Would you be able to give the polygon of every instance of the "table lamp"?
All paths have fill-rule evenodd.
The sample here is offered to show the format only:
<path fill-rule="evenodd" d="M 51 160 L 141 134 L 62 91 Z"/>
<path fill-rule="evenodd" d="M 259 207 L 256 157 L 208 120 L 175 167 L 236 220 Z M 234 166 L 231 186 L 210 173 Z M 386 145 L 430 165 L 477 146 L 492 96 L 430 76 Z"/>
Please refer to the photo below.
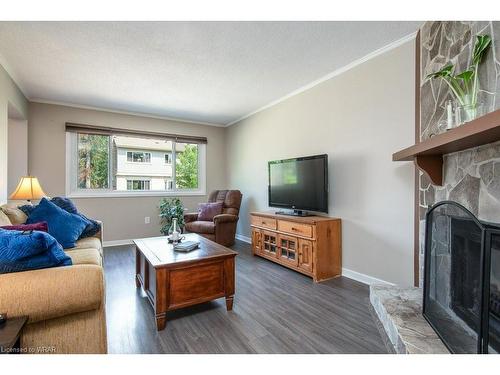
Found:
<path fill-rule="evenodd" d="M 25 176 L 20 178 L 21 179 L 13 193 L 10 195 L 9 199 L 14 200 L 25 200 L 30 201 L 33 199 L 40 199 L 46 196 L 46 195 L 42 189 L 39 182 L 37 178 L 32 176 Z"/>

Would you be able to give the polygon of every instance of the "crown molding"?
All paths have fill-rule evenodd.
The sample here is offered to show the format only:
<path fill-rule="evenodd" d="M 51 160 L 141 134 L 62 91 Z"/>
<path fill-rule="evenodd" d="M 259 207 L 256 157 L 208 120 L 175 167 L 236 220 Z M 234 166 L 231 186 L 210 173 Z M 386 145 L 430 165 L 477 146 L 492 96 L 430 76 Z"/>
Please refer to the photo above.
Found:
<path fill-rule="evenodd" d="M 30 97 L 29 101 L 35 103 L 63 106 L 81 109 L 92 110 L 104 112 L 143 117 L 155 119 L 172 121 L 191 124 L 200 125 L 212 126 L 217 127 L 225 127 L 225 125 L 223 124 L 212 123 L 208 122 L 196 121 L 172 117 L 164 116 L 160 116 L 148 113 L 140 112 L 127 111 L 101 107 L 83 105 L 67 102 L 54 101 L 35 98 L 31 99 Z"/>
<path fill-rule="evenodd" d="M 344 73 L 376 57 L 402 45 L 416 38 L 417 32 L 416 30 L 415 32 L 395 41 L 368 54 L 322 77 L 291 92 L 286 95 L 267 104 L 235 120 L 230 122 L 225 125 L 227 127 L 231 126 L 241 121 L 280 103 L 292 97 L 302 93 L 334 77 Z"/>

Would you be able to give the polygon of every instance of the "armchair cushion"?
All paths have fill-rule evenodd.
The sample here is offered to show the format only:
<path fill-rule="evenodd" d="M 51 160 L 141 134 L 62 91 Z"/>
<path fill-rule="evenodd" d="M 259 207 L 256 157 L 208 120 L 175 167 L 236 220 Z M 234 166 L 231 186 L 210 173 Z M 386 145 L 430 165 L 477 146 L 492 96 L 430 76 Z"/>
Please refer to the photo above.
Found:
<path fill-rule="evenodd" d="M 201 221 L 213 221 L 214 217 L 222 213 L 223 206 L 223 202 L 216 202 L 212 203 L 200 203 L 199 206 L 198 220 Z"/>
<path fill-rule="evenodd" d="M 214 234 L 215 232 L 215 223 L 212 221 L 195 221 L 187 223 L 186 224 L 186 229 L 190 232 L 192 232 L 202 234 Z"/>

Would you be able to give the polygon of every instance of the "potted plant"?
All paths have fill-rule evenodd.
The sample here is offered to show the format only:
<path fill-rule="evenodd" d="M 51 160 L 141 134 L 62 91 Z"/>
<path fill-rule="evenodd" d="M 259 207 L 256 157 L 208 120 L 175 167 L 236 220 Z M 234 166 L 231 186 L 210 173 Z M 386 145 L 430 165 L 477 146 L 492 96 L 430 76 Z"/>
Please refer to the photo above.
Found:
<path fill-rule="evenodd" d="M 175 217 L 177 220 L 177 224 L 183 232 L 184 228 L 184 208 L 182 203 L 179 198 L 164 198 L 160 201 L 159 210 L 160 214 L 159 214 L 162 226 L 161 231 L 162 234 L 167 235 L 170 228 Z"/>
<path fill-rule="evenodd" d="M 491 44 L 491 37 L 488 35 L 477 35 L 472 57 L 472 63 L 466 71 L 454 75 L 455 66 L 450 63 L 437 72 L 429 74 L 425 79 L 434 79 L 438 78 L 443 79 L 450 88 L 451 92 L 455 97 L 463 111 L 464 116 L 463 121 L 470 121 L 477 117 L 478 103 L 479 80 L 478 76 L 479 68 L 484 56 Z"/>

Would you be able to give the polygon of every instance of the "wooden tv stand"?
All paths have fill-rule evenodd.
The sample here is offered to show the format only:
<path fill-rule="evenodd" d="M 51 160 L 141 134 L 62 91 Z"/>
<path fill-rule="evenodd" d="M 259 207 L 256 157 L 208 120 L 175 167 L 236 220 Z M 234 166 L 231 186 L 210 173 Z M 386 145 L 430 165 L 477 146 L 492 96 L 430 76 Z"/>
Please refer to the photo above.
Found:
<path fill-rule="evenodd" d="M 296 217 L 263 212 L 251 212 L 252 248 L 253 254 L 267 259 L 309 276 L 316 282 L 333 278 L 341 275 L 341 219 L 321 216 Z"/>

